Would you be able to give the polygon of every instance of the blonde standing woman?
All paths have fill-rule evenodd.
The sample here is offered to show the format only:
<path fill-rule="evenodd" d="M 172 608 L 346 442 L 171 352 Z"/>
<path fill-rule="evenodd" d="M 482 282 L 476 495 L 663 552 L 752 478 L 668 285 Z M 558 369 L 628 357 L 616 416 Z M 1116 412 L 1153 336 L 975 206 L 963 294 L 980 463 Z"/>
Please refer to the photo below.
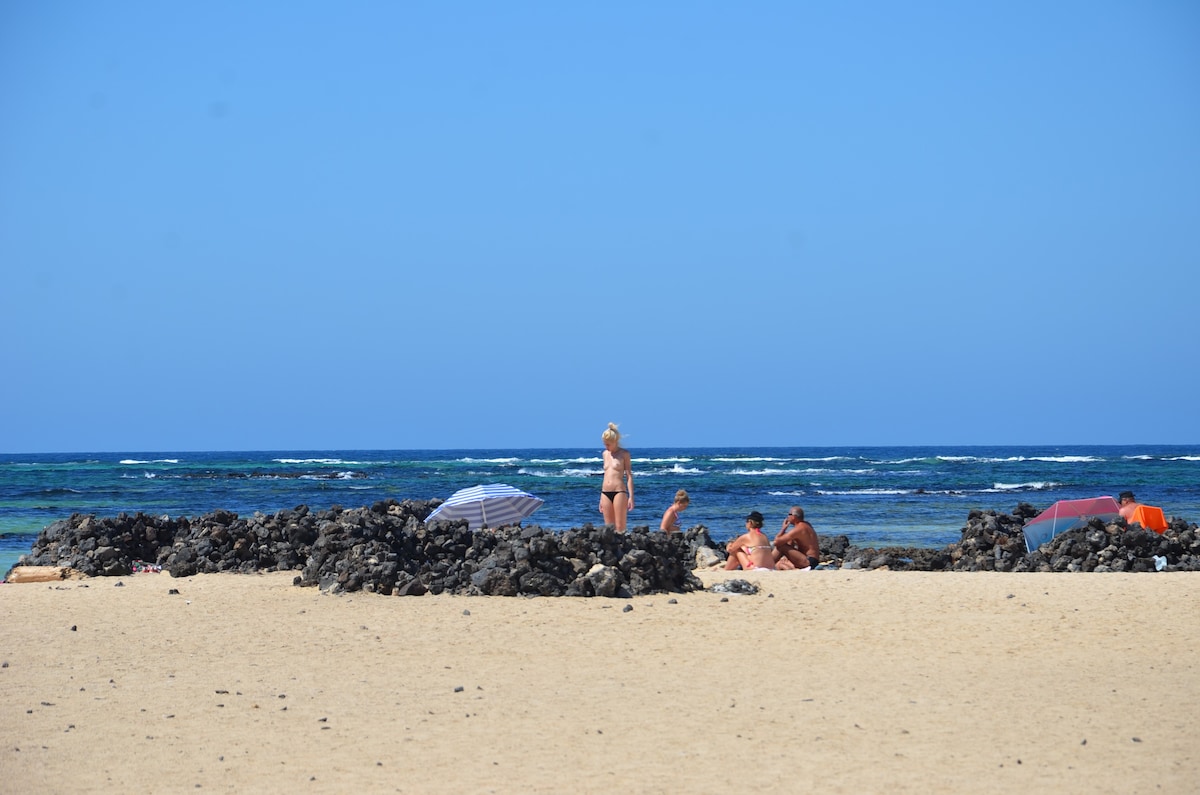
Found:
<path fill-rule="evenodd" d="M 689 506 L 690 502 L 690 498 L 686 490 L 681 489 L 676 492 L 673 504 L 666 509 L 660 523 L 660 529 L 666 533 L 680 532 L 682 528 L 679 514 Z"/>
<path fill-rule="evenodd" d="M 625 533 L 627 513 L 634 508 L 634 489 L 630 455 L 628 451 L 620 447 L 620 434 L 616 424 L 610 422 L 607 429 L 601 435 L 606 449 L 603 454 L 603 477 L 599 508 L 606 525 L 614 525 L 617 532 Z"/>

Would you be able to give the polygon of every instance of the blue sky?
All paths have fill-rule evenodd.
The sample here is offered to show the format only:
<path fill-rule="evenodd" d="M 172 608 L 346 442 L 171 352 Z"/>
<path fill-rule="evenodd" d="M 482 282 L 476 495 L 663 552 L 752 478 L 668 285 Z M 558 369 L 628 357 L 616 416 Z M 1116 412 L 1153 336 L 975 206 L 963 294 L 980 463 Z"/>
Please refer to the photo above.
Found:
<path fill-rule="evenodd" d="M 1162 0 L 1118 2 L 382 3 L 268 2 L 116 3 L 18 2 L 0 6 L 0 417 L 0 452 L 596 446 L 607 421 L 619 421 L 630 446 L 746 445 L 1200 443 L 1197 303 L 1200 265 L 1200 5 Z"/>

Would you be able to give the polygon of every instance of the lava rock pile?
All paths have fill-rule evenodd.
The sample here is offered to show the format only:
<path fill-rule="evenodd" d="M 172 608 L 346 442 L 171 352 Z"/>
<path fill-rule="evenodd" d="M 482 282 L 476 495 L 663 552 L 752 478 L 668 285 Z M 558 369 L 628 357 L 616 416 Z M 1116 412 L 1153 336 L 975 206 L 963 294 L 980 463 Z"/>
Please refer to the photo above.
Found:
<path fill-rule="evenodd" d="M 919 548 L 846 548 L 840 560 L 833 560 L 831 565 L 846 568 L 939 571 L 1063 572 L 1119 572 L 1200 571 L 1200 534 L 1195 524 L 1173 516 L 1162 534 L 1143 529 L 1139 524 L 1129 525 L 1123 518 L 1107 523 L 1094 517 L 1085 527 L 1062 533 L 1032 552 L 1027 552 L 1022 528 L 1025 521 L 1038 515 L 1041 511 L 1028 503 L 1020 503 L 1011 515 L 990 510 L 971 510 L 958 542 L 939 549 Z"/>
<path fill-rule="evenodd" d="M 299 571 L 295 584 L 337 592 L 365 591 L 401 595 L 432 593 L 567 596 L 627 596 L 703 589 L 693 572 L 698 548 L 714 546 L 703 526 L 670 536 L 641 527 L 620 535 L 610 527 L 585 526 L 558 533 L 534 526 L 471 532 L 465 522 L 423 521 L 441 501 L 385 501 L 349 511 L 337 506 L 311 513 L 306 506 L 243 518 L 229 511 L 216 511 L 196 518 L 121 514 L 111 517 L 78 514 L 45 527 L 18 566 L 66 566 L 89 576 L 127 576 L 142 562 L 150 562 L 177 577 L 216 572 Z"/>

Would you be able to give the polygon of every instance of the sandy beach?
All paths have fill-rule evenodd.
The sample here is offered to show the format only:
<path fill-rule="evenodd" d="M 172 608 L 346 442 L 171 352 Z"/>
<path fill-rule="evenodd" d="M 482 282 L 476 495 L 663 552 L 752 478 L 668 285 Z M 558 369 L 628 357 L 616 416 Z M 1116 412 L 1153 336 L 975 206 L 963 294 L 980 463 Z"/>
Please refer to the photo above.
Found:
<path fill-rule="evenodd" d="M 1200 776 L 1200 582 L 1195 574 L 1021 574 L 820 571 L 812 573 L 700 573 L 707 584 L 736 577 L 760 585 L 754 596 L 702 592 L 626 599 L 333 596 L 291 585 L 294 573 L 171 578 L 164 574 L 0 586 L 0 792 L 228 791 L 327 792 L 725 792 L 742 785 L 769 792 L 1195 792 Z"/>

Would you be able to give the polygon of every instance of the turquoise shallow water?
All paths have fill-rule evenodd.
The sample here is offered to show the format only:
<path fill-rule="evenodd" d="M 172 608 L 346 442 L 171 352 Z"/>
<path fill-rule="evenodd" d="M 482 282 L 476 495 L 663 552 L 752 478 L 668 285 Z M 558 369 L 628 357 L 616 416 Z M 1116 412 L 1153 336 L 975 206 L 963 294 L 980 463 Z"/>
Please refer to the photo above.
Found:
<path fill-rule="evenodd" d="M 743 515 L 760 510 L 773 530 L 793 503 L 802 505 L 820 534 L 846 534 L 857 546 L 941 546 L 957 540 L 971 508 L 1011 511 L 1022 500 L 1043 509 L 1055 501 L 1134 490 L 1140 500 L 1192 521 L 1200 520 L 1200 445 L 1190 446 L 728 448 L 632 448 L 636 501 L 629 524 L 655 526 L 678 488 L 688 489 L 693 503 L 683 517 L 685 527 L 703 523 L 719 541 L 741 531 Z M 0 573 L 15 563 L 43 526 L 76 512 L 109 515 L 125 512 L 195 516 L 220 508 L 243 514 L 272 512 L 302 504 L 318 510 L 335 504 L 354 508 L 380 500 L 445 498 L 461 487 L 501 481 L 545 499 L 546 504 L 528 521 L 559 530 L 599 520 L 600 448 L 590 449 L 399 451 L 288 451 L 0 455 Z"/>

